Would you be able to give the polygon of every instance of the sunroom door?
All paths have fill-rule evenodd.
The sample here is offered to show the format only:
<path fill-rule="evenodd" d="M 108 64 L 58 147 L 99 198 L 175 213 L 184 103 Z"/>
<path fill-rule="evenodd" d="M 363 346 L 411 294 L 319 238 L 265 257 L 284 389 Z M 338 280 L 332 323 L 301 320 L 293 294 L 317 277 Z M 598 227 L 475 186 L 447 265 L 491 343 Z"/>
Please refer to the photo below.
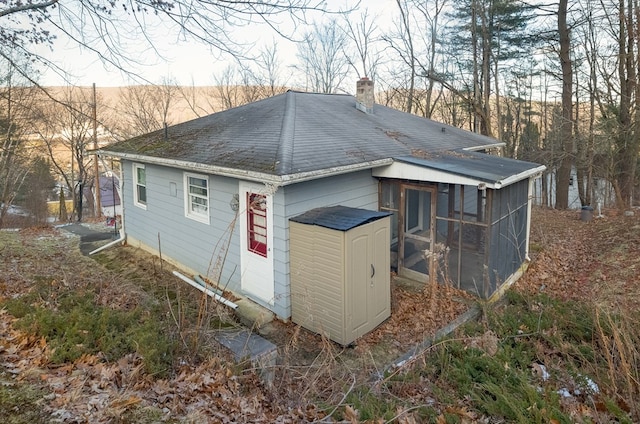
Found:
<path fill-rule="evenodd" d="M 273 195 L 264 192 L 266 186 L 241 182 L 239 198 L 240 217 L 241 279 L 242 290 L 250 298 L 272 304 L 274 303 L 274 264 L 272 248 L 273 244 Z"/>
<path fill-rule="evenodd" d="M 401 199 L 400 203 L 402 220 L 399 241 L 399 261 L 398 268 L 399 274 L 417 280 L 427 282 L 432 274 L 434 229 L 435 223 L 435 207 L 436 193 L 434 188 L 410 185 L 401 185 Z"/>

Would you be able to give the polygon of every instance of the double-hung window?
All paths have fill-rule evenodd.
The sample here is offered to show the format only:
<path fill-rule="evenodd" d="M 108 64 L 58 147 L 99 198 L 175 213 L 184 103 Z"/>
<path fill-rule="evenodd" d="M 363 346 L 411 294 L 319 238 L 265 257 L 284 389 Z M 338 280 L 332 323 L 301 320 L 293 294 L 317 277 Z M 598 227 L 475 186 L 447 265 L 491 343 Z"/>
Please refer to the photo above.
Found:
<path fill-rule="evenodd" d="M 141 208 L 146 209 L 147 205 L 146 178 L 146 170 L 144 165 L 135 163 L 133 165 L 133 174 L 134 196 L 134 204 Z"/>
<path fill-rule="evenodd" d="M 187 217 L 204 223 L 209 224 L 209 205 L 208 182 L 208 178 L 202 175 L 185 173 L 185 213 Z"/>
<path fill-rule="evenodd" d="M 247 215 L 248 225 L 248 247 L 250 251 L 262 256 L 267 257 L 267 214 L 266 209 L 267 203 L 266 196 L 259 194 L 247 193 L 247 199 L 248 211 Z"/>

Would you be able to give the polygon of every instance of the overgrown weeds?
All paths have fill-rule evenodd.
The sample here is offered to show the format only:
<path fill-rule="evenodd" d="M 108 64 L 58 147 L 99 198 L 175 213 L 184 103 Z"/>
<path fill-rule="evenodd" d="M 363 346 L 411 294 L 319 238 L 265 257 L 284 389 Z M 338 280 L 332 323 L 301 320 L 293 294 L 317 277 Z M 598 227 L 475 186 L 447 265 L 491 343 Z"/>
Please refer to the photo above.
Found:
<path fill-rule="evenodd" d="M 414 398 L 427 398 L 443 419 L 457 421 L 446 414 L 465 412 L 467 419 L 483 416 L 502 419 L 510 422 L 533 423 L 599 421 L 638 422 L 638 388 L 638 347 L 640 329 L 630 324 L 640 319 L 637 312 L 602 310 L 590 302 L 560 301 L 545 295 L 530 296 L 511 291 L 502 305 L 489 308 L 485 322 L 468 324 L 455 337 L 434 345 L 420 363 L 414 363 L 412 367 L 385 380 L 382 388 L 400 398 L 406 398 L 408 393 L 413 393 Z M 389 417 L 389 410 L 382 416 Z M 384 412 L 376 408 L 375 413 Z"/>
<path fill-rule="evenodd" d="M 84 355 L 101 355 L 109 362 L 115 361 L 129 353 L 137 353 L 143 358 L 146 372 L 157 375 L 165 375 L 172 367 L 175 343 L 169 339 L 160 322 L 140 307 L 130 310 L 114 309 L 97 304 L 94 293 L 83 290 L 62 292 L 49 290 L 46 283 L 42 282 L 28 295 L 7 300 L 2 305 L 12 315 L 18 319 L 14 326 L 24 331 L 45 338 L 50 348 L 50 361 L 54 364 L 62 364 L 75 361 Z"/>

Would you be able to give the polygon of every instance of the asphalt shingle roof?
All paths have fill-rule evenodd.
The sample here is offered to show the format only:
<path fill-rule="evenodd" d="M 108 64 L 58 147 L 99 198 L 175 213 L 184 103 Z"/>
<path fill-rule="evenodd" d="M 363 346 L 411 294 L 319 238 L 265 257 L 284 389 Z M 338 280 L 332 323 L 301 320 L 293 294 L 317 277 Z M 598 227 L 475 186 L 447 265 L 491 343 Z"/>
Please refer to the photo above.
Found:
<path fill-rule="evenodd" d="M 353 96 L 346 95 L 305 93 L 290 91 L 283 94 L 169 127 L 165 138 L 165 130 L 156 131 L 108 146 L 101 151 L 119 156 L 126 154 L 176 160 L 191 163 L 257 172 L 281 176 L 365 163 L 377 160 L 403 156 L 415 156 L 425 152 L 447 151 L 500 144 L 494 139 L 376 104 L 371 115 L 355 108 L 356 101 Z"/>

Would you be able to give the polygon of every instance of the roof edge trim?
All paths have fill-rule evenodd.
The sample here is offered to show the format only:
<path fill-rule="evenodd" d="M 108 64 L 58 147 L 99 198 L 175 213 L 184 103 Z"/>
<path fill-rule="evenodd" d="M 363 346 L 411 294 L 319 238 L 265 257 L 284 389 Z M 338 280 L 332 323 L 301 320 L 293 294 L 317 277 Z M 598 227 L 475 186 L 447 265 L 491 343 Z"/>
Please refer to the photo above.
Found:
<path fill-rule="evenodd" d="M 537 178 L 542 175 L 542 174 L 547 168 L 544 164 L 539 166 L 528 170 L 518 174 L 512 175 L 496 183 L 496 186 L 500 186 L 498 188 L 504 187 L 528 178 L 534 177 Z"/>
<path fill-rule="evenodd" d="M 170 159 L 104 150 L 94 150 L 90 153 L 139 162 L 159 165 L 194 171 L 198 171 L 222 176 L 272 184 L 279 186 L 284 186 L 292 184 L 320 178 L 343 174 L 355 171 L 373 168 L 388 165 L 392 163 L 393 159 L 389 158 L 365 162 L 351 165 L 328 168 L 311 171 L 281 175 L 276 175 L 210 165 L 186 161 L 182 161 Z"/>
<path fill-rule="evenodd" d="M 497 142 L 495 143 L 477 146 L 474 146 L 461 149 L 461 150 L 466 151 L 471 151 L 475 152 L 483 150 L 488 149 L 502 148 L 506 146 L 506 142 Z"/>

